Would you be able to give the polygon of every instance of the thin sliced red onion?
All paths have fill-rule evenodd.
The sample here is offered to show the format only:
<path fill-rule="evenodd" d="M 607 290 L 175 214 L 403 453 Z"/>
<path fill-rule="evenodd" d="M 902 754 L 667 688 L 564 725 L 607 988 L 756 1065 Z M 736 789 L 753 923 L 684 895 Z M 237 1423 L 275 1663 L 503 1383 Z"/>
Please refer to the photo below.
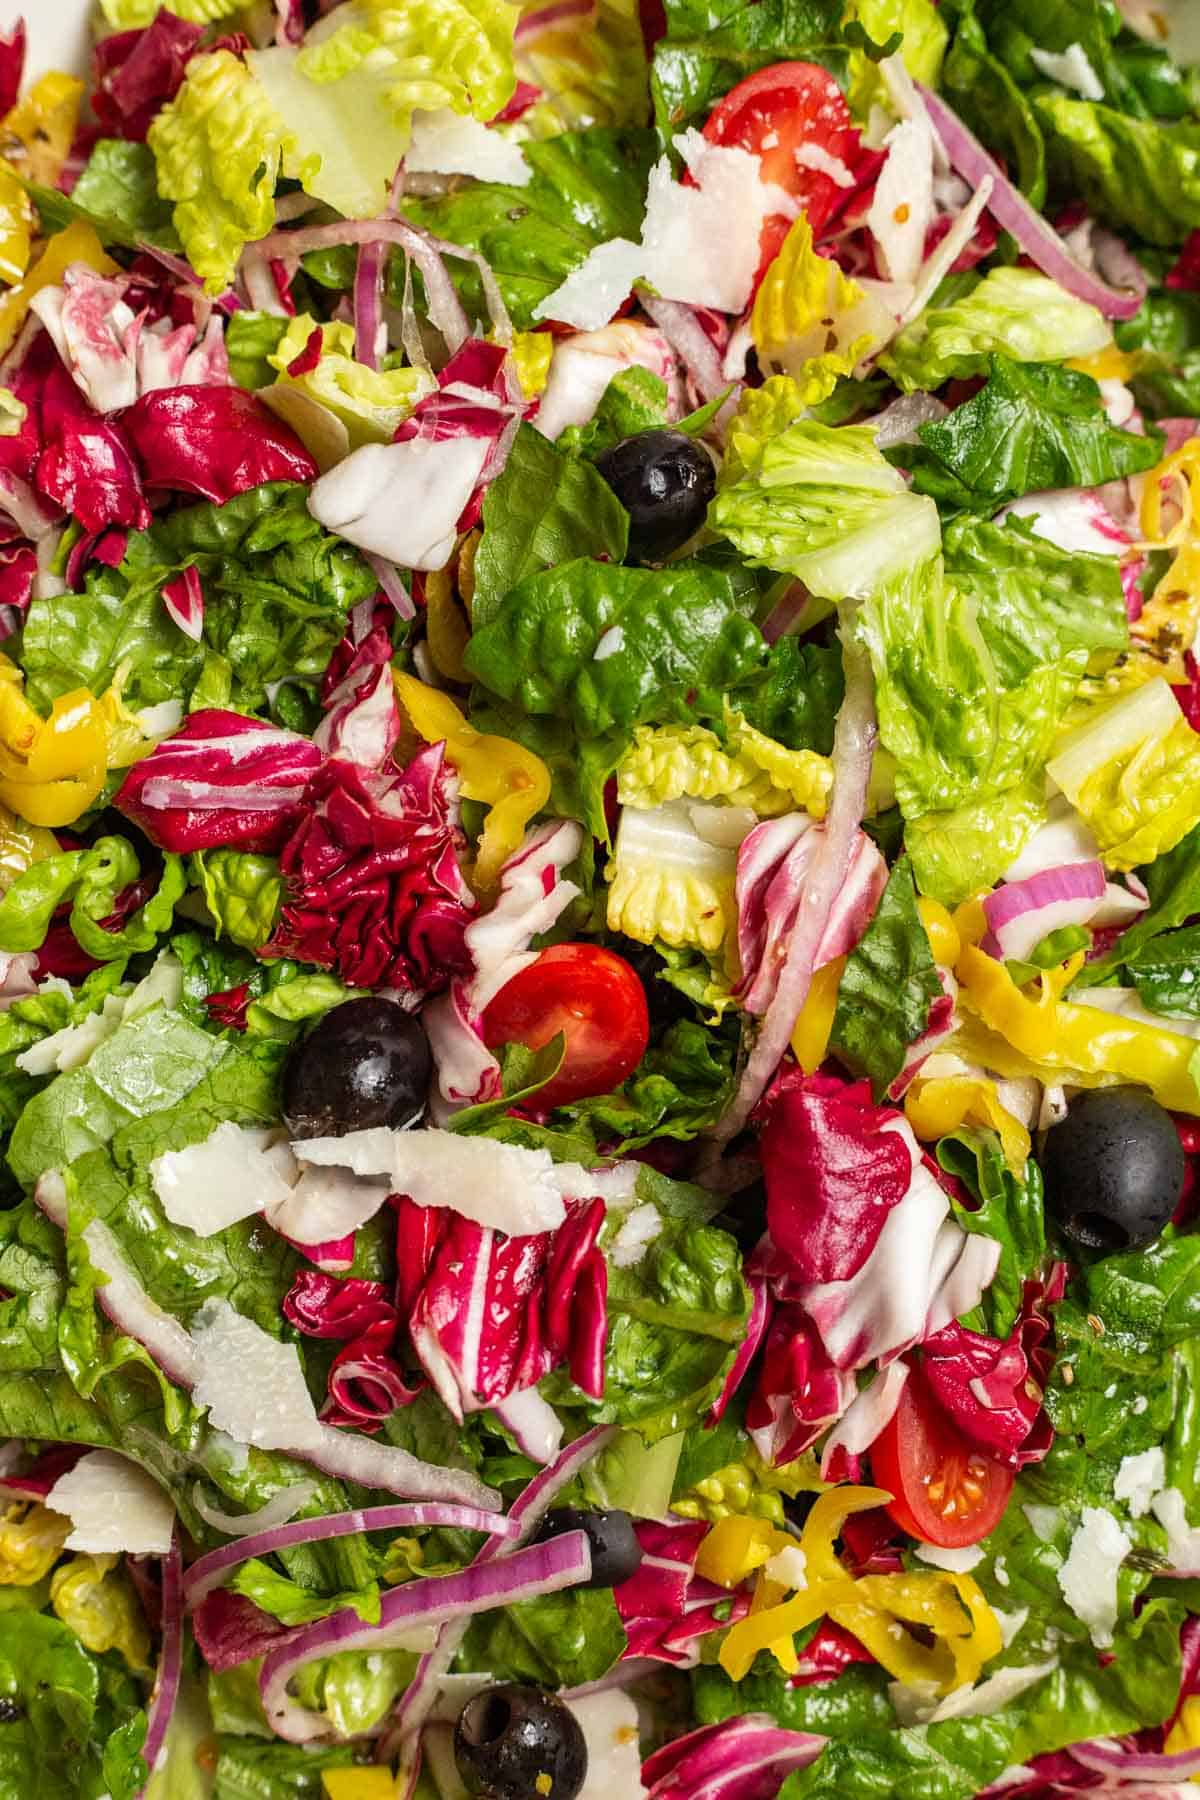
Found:
<path fill-rule="evenodd" d="M 416 607 L 411 595 L 405 588 L 395 564 L 374 552 L 363 552 L 365 558 L 375 575 L 386 598 L 392 605 L 398 617 L 408 620 L 415 617 Z"/>
<path fill-rule="evenodd" d="M 1070 1746 L 1069 1755 L 1083 1767 L 1105 1773 L 1116 1773 L 1125 1778 L 1135 1778 L 1152 1783 L 1169 1783 L 1186 1780 L 1200 1772 L 1200 1748 L 1169 1754 L 1125 1749 L 1119 1740 L 1095 1740 Z"/>
<path fill-rule="evenodd" d="M 378 370 L 382 314 L 383 286 L 387 247 L 381 241 L 362 245 L 359 250 L 354 288 L 355 358 L 372 371 Z"/>
<path fill-rule="evenodd" d="M 257 246 L 266 258 L 280 258 L 290 271 L 298 267 L 304 254 L 347 244 L 397 244 L 405 250 L 420 270 L 424 279 L 429 318 L 445 339 L 452 355 L 470 335 L 469 321 L 442 261 L 442 255 L 451 254 L 473 263 L 481 261 L 474 252 L 437 240 L 402 219 L 382 218 L 373 220 L 336 222 L 326 225 L 272 233 Z"/>
<path fill-rule="evenodd" d="M 421 1503 L 384 1506 L 333 1514 L 273 1527 L 219 1548 L 197 1560 L 187 1571 L 184 1587 L 186 1607 L 191 1610 L 226 1579 L 229 1573 L 243 1562 L 294 1547 L 371 1531 L 446 1527 L 482 1533 L 492 1537 L 517 1540 L 521 1527 L 505 1515 L 447 1503 Z"/>
<path fill-rule="evenodd" d="M 201 278 L 185 259 L 144 241 L 139 246 L 140 252 L 159 264 L 177 279 L 187 289 L 194 290 L 197 297 L 220 312 L 227 315 L 244 309 L 235 291 L 228 289 L 215 299 L 206 295 Z"/>
<path fill-rule="evenodd" d="M 833 788 L 822 840 L 809 867 L 785 962 L 734 1099 L 715 1130 L 717 1144 L 729 1143 L 744 1127 L 784 1055 L 811 986 L 815 960 L 837 896 L 846 879 L 866 803 L 877 732 L 873 674 L 865 652 L 851 640 L 845 639 L 846 688 L 836 727 L 833 751 Z"/>
<path fill-rule="evenodd" d="M 180 1549 L 177 1534 L 162 1564 L 162 1644 L 147 1720 L 147 1728 L 142 1753 L 151 1777 L 155 1774 L 163 1755 L 168 1732 L 179 1694 L 182 1669 L 183 1614 Z M 147 1791 L 148 1785 L 139 1792 L 139 1800 Z"/>
<path fill-rule="evenodd" d="M 400 1756 L 397 1774 L 397 1800 L 411 1800 L 420 1774 L 420 1734 L 437 1698 L 440 1685 L 465 1635 L 464 1624 L 444 1627 L 435 1648 L 423 1655 L 378 1747 L 376 1761 L 389 1762 Z M 596 1426 L 575 1440 L 529 1482 L 511 1506 L 508 1517 L 520 1526 L 519 1545 L 530 1537 L 557 1496 L 616 1436 L 616 1426 Z M 513 1546 L 505 1540 L 492 1538 L 480 1549 L 472 1567 L 508 1555 Z"/>
<path fill-rule="evenodd" d="M 555 3 L 524 16 L 518 24 L 514 33 L 514 45 L 521 48 L 546 31 L 573 18 L 585 18 L 590 16 L 593 10 L 593 0 L 555 0 Z"/>
<path fill-rule="evenodd" d="M 986 953 L 1002 960 L 1025 960 L 1047 935 L 1066 926 L 1087 924 L 1104 900 L 1107 885 L 1103 866 L 1097 859 L 1049 868 L 1020 881 L 1003 883 L 981 903 L 990 930 L 981 945 Z"/>
<path fill-rule="evenodd" d="M 284 1487 L 256 1511 L 239 1515 L 228 1513 L 211 1505 L 205 1498 L 199 1484 L 192 1491 L 192 1504 L 195 1510 L 207 1524 L 233 1538 L 244 1538 L 286 1525 L 318 1494 L 317 1483 L 304 1481 Z"/>
<path fill-rule="evenodd" d="M 1141 295 L 1134 291 L 1113 288 L 1077 262 L 1058 233 L 1020 192 L 981 143 L 942 98 L 920 83 L 916 85 L 950 162 L 975 189 L 990 175 L 995 183 L 987 208 L 999 224 L 1011 233 L 1023 250 L 1045 274 L 1075 296 L 1092 305 L 1107 318 L 1128 319 L 1140 309 Z"/>
<path fill-rule="evenodd" d="M 654 322 L 684 365 L 703 401 L 713 400 L 731 386 L 723 373 L 721 356 L 696 317 L 694 309 L 681 302 L 639 295 L 641 307 Z"/>
<path fill-rule="evenodd" d="M 366 1626 L 354 1608 L 346 1608 L 306 1629 L 295 1640 L 266 1656 L 260 1676 L 260 1697 L 269 1723 L 279 1736 L 296 1743 L 308 1743 L 329 1734 L 329 1722 L 324 1716 L 297 1705 L 287 1694 L 288 1682 L 307 1662 L 340 1651 L 375 1652 L 401 1645 L 417 1630 L 454 1621 L 468 1622 L 478 1613 L 556 1592 L 587 1580 L 591 1570 L 591 1552 L 585 1532 L 567 1532 L 544 1543 L 517 1550 L 501 1562 L 477 1560 L 462 1571 L 413 1581 L 383 1596 L 379 1624 Z"/>
<path fill-rule="evenodd" d="M 1102 278 L 1119 289 L 1125 288 L 1144 299 L 1149 287 L 1149 276 L 1136 256 L 1118 235 L 1104 227 L 1096 227 L 1092 234 L 1092 249 L 1097 269 Z"/>
<path fill-rule="evenodd" d="M 950 409 L 935 396 L 919 392 L 899 397 L 870 421 L 877 446 L 881 451 L 900 445 L 919 441 L 917 435 L 920 426 L 939 421 L 947 416 Z"/>

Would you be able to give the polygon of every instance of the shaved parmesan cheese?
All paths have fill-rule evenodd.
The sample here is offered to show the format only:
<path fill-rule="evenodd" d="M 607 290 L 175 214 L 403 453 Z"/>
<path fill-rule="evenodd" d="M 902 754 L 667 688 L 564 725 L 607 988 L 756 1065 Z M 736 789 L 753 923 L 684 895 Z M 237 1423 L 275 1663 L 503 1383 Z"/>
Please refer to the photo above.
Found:
<path fill-rule="evenodd" d="M 49 1035 L 15 1057 L 16 1067 L 31 1075 L 38 1076 L 75 1069 L 84 1065 L 97 1047 L 113 1034 L 121 1023 L 125 1013 L 126 999 L 111 994 L 105 998 L 102 1008 L 75 1025 L 66 1027 Z"/>
<path fill-rule="evenodd" d="M 1172 1567 L 1177 1570 L 1190 1572 L 1200 1569 L 1200 1529 L 1189 1526 L 1183 1494 L 1173 1486 L 1154 1496 L 1149 1509 L 1168 1532 L 1168 1554 Z"/>
<path fill-rule="evenodd" d="M 1064 52 L 1056 53 L 1032 46 L 1030 50 L 1030 59 L 1047 78 L 1075 91 L 1088 101 L 1101 103 L 1105 98 L 1105 88 L 1081 44 L 1075 41 Z"/>
<path fill-rule="evenodd" d="M 571 1700 L 571 1710 L 583 1732 L 587 1747 L 587 1775 L 577 1800 L 612 1800 L 619 1795 L 622 1800 L 634 1800 L 645 1791 L 642 1781 L 637 1706 L 627 1694 L 613 1689 L 604 1693 L 586 1694 Z"/>
<path fill-rule="evenodd" d="M 629 1194 L 638 1167 L 621 1165 L 612 1170 L 590 1172 L 573 1163 L 555 1165 L 548 1153 L 441 1130 L 398 1131 L 377 1127 L 333 1137 L 298 1140 L 292 1145 L 297 1156 L 310 1165 L 348 1169 L 363 1177 L 386 1177 L 392 1192 L 405 1193 L 420 1207 L 450 1206 L 462 1216 L 514 1237 L 557 1229 L 565 1217 L 563 1199 Z"/>
<path fill-rule="evenodd" d="M 406 173 L 462 174 L 515 186 L 526 186 L 532 179 L 532 171 L 518 146 L 470 115 L 460 115 L 449 108 L 431 111 L 417 111 L 413 116 L 411 141 L 404 158 Z"/>
<path fill-rule="evenodd" d="M 764 217 L 778 213 L 794 217 L 795 200 L 759 178 L 759 160 L 743 149 L 712 145 L 693 129 L 674 139 L 696 185 L 687 187 L 673 180 L 669 161 L 665 156 L 651 169 L 640 244 L 620 237 L 598 246 L 572 274 L 534 310 L 536 315 L 592 331 L 608 323 L 639 277 L 648 281 L 663 298 L 740 314 L 749 301 L 760 258 L 760 236 Z"/>
<path fill-rule="evenodd" d="M 803 142 L 793 153 L 798 168 L 818 171 L 826 175 L 842 188 L 852 188 L 855 184 L 855 176 L 845 162 L 833 155 L 820 144 L 813 142 Z"/>
<path fill-rule="evenodd" d="M 170 1549 L 176 1515 L 171 1499 L 153 1478 L 131 1460 L 105 1449 L 88 1452 L 72 1469 L 58 1479 L 46 1498 L 47 1508 L 71 1518 L 73 1528 L 64 1545 L 70 1550 L 99 1554 L 164 1555 Z"/>
<path fill-rule="evenodd" d="M 922 264 L 926 237 L 934 216 L 933 182 L 934 168 L 934 137 L 923 108 L 896 125 L 885 140 L 887 159 L 879 175 L 867 219 L 868 227 L 878 243 L 883 271 L 893 281 L 915 283 Z"/>
<path fill-rule="evenodd" d="M 946 1720 L 989 1716 L 1001 1710 L 1020 1695 L 1050 1674 L 1058 1667 L 1058 1657 L 1039 1664 L 1003 1668 L 974 1687 L 962 1686 L 939 1700 L 932 1684 L 923 1682 L 908 1684 L 893 1682 L 889 1684 L 889 1693 L 898 1716 L 904 1725 L 926 1725 Z"/>
<path fill-rule="evenodd" d="M 286 1188 L 283 1199 L 266 1203 L 265 1210 L 268 1222 L 274 1230 L 294 1243 L 311 1246 L 331 1243 L 350 1235 L 374 1217 L 388 1197 L 389 1185 L 357 1176 L 348 1168 L 307 1168 L 294 1188 Z"/>
<path fill-rule="evenodd" d="M 1029 1617 L 1029 1608 L 1021 1608 L 1011 1612 L 1006 1612 L 993 1605 L 992 1611 L 1000 1628 L 1002 1645 L 1006 1650 L 1023 1628 Z"/>
<path fill-rule="evenodd" d="M 764 1572 L 768 1579 L 775 1581 L 794 1591 L 803 1591 L 807 1586 L 807 1565 L 805 1553 L 799 1546 L 788 1546 L 773 1555 L 765 1565 Z"/>
<path fill-rule="evenodd" d="M 644 323 L 621 319 L 596 332 L 581 333 L 556 341 L 547 384 L 533 422 L 540 433 L 555 440 L 567 426 L 589 422 L 611 380 L 622 369 L 641 365 L 667 383 L 669 403 L 685 408 L 674 354 L 660 331 Z"/>
<path fill-rule="evenodd" d="M 1057 1507 L 1032 1503 L 1023 1504 L 1022 1509 L 1036 1537 L 1043 1542 L 1052 1542 L 1057 1534 L 1062 1514 Z"/>
<path fill-rule="evenodd" d="M 974 1545 L 952 1548 L 917 1543 L 914 1554 L 922 1561 L 940 1570 L 967 1574 L 983 1560 L 984 1553 L 980 1546 Z"/>
<path fill-rule="evenodd" d="M 224 1300 L 212 1300 L 199 1311 L 190 1332 L 199 1367 L 192 1394 L 195 1404 L 208 1409 L 211 1425 L 241 1443 L 265 1449 L 295 1449 L 319 1435 L 320 1429 L 295 1345 L 279 1342 Z"/>
<path fill-rule="evenodd" d="M 478 480 L 490 448 L 490 439 L 460 436 L 438 440 L 411 439 L 401 443 L 363 445 L 316 481 L 309 494 L 309 510 L 317 521 L 359 547 L 408 568 L 430 571 L 444 567 L 456 542 L 456 524 Z"/>
<path fill-rule="evenodd" d="M 1143 1453 L 1125 1457 L 1121 1462 L 1114 1485 L 1114 1495 L 1117 1500 L 1126 1502 L 1133 1519 L 1142 1517 L 1150 1510 L 1153 1499 L 1164 1487 L 1166 1478 L 1165 1455 L 1162 1446 L 1155 1446 Z"/>
<path fill-rule="evenodd" d="M 1093 1643 L 1098 1649 L 1111 1645 L 1118 1612 L 1117 1579 L 1120 1567 L 1132 1548 L 1132 1542 L 1109 1511 L 1098 1507 L 1087 1507 L 1072 1538 L 1068 1557 L 1057 1573 L 1058 1582 L 1067 1604 L 1078 1619 L 1087 1626 Z"/>
<path fill-rule="evenodd" d="M 647 1203 L 632 1209 L 622 1221 L 606 1252 L 608 1261 L 615 1267 L 624 1268 L 635 1266 L 643 1259 L 650 1244 L 661 1234 L 663 1223 L 657 1208 L 653 1204 Z"/>
<path fill-rule="evenodd" d="M 152 1183 L 170 1223 L 188 1228 L 201 1237 L 208 1237 L 287 1199 L 293 1190 L 281 1170 L 271 1131 L 246 1128 L 224 1121 L 201 1143 L 160 1155 L 149 1164 Z"/>

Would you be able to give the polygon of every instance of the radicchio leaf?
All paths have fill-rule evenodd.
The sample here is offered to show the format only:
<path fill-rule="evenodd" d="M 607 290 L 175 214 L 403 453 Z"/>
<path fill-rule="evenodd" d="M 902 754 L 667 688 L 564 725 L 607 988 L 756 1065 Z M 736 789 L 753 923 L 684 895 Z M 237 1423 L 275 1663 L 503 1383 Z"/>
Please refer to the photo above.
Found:
<path fill-rule="evenodd" d="M 205 708 L 191 715 L 184 726 L 131 769 L 113 803 L 162 849 L 184 852 L 229 846 L 266 853 L 278 849 L 298 822 L 308 780 L 321 761 L 321 753 L 307 738 L 231 711 Z"/>
<path fill-rule="evenodd" d="M 396 1315 L 384 1283 L 359 1278 L 339 1280 L 313 1269 L 305 1269 L 298 1274 L 281 1305 L 285 1318 L 304 1335 L 319 1338 L 348 1340 L 356 1337 L 381 1321 L 395 1321 Z"/>
<path fill-rule="evenodd" d="M 955 1321 L 924 1341 L 922 1363 L 924 1374 L 935 1399 L 967 1439 L 990 1456 L 1016 1470 L 1043 1460 L 1050 1449 L 1054 1432 L 1041 1400 L 1054 1358 L 1052 1343 L 1053 1324 L 1045 1309 L 1047 1292 L 1043 1283 L 1031 1280 L 1025 1283 L 1021 1316 L 1006 1341 L 970 1330 Z"/>
<path fill-rule="evenodd" d="M 317 466 L 297 436 L 253 395 L 237 386 L 186 385 L 144 393 L 121 422 L 146 472 L 147 485 L 153 490 L 183 491 L 222 504 L 244 491 L 274 481 L 312 482 L 318 474 Z"/>
<path fill-rule="evenodd" d="M 204 26 L 186 21 L 162 7 L 148 28 L 118 32 L 99 41 L 93 52 L 93 109 L 105 135 L 143 142 L 153 118 L 162 107 L 174 99 L 184 79 L 187 62 L 196 51 L 204 35 Z"/>

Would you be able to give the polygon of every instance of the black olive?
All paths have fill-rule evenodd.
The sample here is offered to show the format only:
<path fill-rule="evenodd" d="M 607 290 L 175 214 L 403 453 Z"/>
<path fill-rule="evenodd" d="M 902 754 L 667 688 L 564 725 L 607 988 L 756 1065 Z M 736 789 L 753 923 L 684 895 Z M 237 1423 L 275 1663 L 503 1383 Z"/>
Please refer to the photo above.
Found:
<path fill-rule="evenodd" d="M 486 1688 L 466 1703 L 454 1729 L 454 1751 L 458 1772 L 469 1793 L 490 1800 L 576 1800 L 586 1780 L 588 1760 L 586 1743 L 580 1725 L 568 1707 L 554 1695 L 538 1687 L 507 1683 Z"/>
<path fill-rule="evenodd" d="M 641 1566 L 643 1555 L 630 1515 L 624 1511 L 561 1507 L 548 1512 L 534 1536 L 533 1542 L 541 1542 L 579 1529 L 586 1533 L 591 1551 L 592 1572 L 588 1581 L 576 1584 L 584 1588 L 599 1589 L 612 1588 L 631 1578 Z"/>
<path fill-rule="evenodd" d="M 701 526 L 716 488 L 713 460 L 697 442 L 682 432 L 660 429 L 643 432 L 623 440 L 597 458 L 595 466 L 630 514 L 628 561 L 635 563 L 660 562 L 687 542 Z"/>
<path fill-rule="evenodd" d="M 376 996 L 345 1002 L 324 1015 L 308 1035 L 292 1045 L 283 1072 L 283 1116 L 295 1138 L 343 1135 L 351 1131 L 377 1126 L 400 1127 L 412 1121 L 424 1107 L 431 1071 L 431 1051 L 420 1022 L 394 1003 Z"/>
<path fill-rule="evenodd" d="M 1108 1253 L 1146 1245 L 1156 1239 L 1173 1215 L 1181 1197 L 1185 1175 L 1185 1156 L 1171 1117 L 1146 1091 L 1133 1087 L 1109 1087 L 1082 1092 L 1071 1102 L 1066 1119 L 1047 1132 L 1041 1157 L 1047 1211 L 1068 1239 L 1083 1247 Z"/>

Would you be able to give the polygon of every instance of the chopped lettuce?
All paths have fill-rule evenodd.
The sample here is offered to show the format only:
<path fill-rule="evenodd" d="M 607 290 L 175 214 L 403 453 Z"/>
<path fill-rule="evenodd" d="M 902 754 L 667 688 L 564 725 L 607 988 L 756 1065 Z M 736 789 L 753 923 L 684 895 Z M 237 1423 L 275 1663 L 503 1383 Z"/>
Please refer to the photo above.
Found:
<path fill-rule="evenodd" d="M 807 749 L 791 751 L 747 725 L 739 714 L 729 715 L 725 741 L 703 726 L 639 727 L 617 770 L 618 798 L 623 807 L 652 808 L 683 798 L 748 807 L 764 818 L 799 809 L 823 816 L 832 782 L 832 771 L 827 759 Z"/>
<path fill-rule="evenodd" d="M 1091 826 L 1109 868 L 1129 870 L 1175 847 L 1200 820 L 1200 736 L 1188 723 L 1167 683 L 1159 676 L 1108 705 L 1097 708 L 1054 748 L 1046 770 Z"/>
<path fill-rule="evenodd" d="M 350 450 L 367 443 L 391 443 L 400 424 L 435 386 L 433 378 L 422 370 L 409 367 L 375 371 L 355 359 L 354 328 L 339 322 L 321 323 L 306 313 L 288 320 L 285 332 L 265 359 L 276 374 L 275 387 L 294 388 L 326 409 L 345 426 Z M 293 375 L 290 367 L 308 347 L 313 331 L 320 331 L 320 354 L 315 366 Z"/>
<path fill-rule="evenodd" d="M 815 253 L 809 220 L 801 213 L 763 277 L 750 316 L 751 335 L 763 368 L 791 376 L 797 385 L 792 397 L 797 411 L 817 405 L 831 394 L 839 379 L 851 374 L 856 366 L 882 338 L 885 325 L 891 326 L 890 316 L 857 283 L 848 279 L 833 259 Z"/>
<path fill-rule="evenodd" d="M 612 859 L 608 867 L 607 923 L 610 928 L 647 945 L 659 940 L 674 948 L 692 946 L 716 958 L 735 929 L 737 915 L 734 893 L 737 849 L 722 837 L 720 820 L 711 817 L 717 809 L 675 799 L 651 808 L 626 806 L 622 811 Z"/>
<path fill-rule="evenodd" d="M 641 21 L 636 0 L 597 0 L 585 20 L 566 16 L 560 24 L 542 28 L 517 50 L 517 75 L 541 90 L 541 96 L 520 118 L 521 133 L 544 137 L 593 125 L 641 125 L 648 113 L 648 73 Z M 539 12 L 536 0 L 525 11 Z"/>
<path fill-rule="evenodd" d="M 1089 963 L 1087 973 L 1088 986 L 1103 982 L 1116 975 L 1125 963 L 1134 964 L 1145 954 L 1151 957 L 1156 953 L 1160 937 L 1185 924 L 1200 911 L 1200 826 L 1195 826 L 1173 849 L 1161 853 L 1139 872 L 1149 896 L 1149 907 L 1132 922 L 1107 954 Z"/>
<path fill-rule="evenodd" d="M 151 25 L 163 0 L 100 0 L 100 9 L 107 24 L 115 31 L 140 29 Z M 242 9 L 243 0 L 171 0 L 166 10 L 177 17 L 198 24 L 210 24 L 229 18 Z"/>
<path fill-rule="evenodd" d="M 918 909 L 912 871 L 907 858 L 901 857 L 895 864 L 871 922 L 846 961 L 837 992 L 837 1004 L 828 1046 L 854 1073 L 870 1077 L 877 1101 L 900 1072 L 909 1045 L 926 1029 L 931 1005 L 943 990 Z"/>
<path fill-rule="evenodd" d="M 462 1669 L 486 1669 L 497 1679 L 558 1687 L 579 1685 L 601 1678 L 622 1655 L 627 1641 L 611 1590 L 574 1590 L 517 1603 L 482 1615 L 471 1623 L 458 1657 Z"/>
<path fill-rule="evenodd" d="M 1051 163 L 1064 184 L 1087 201 L 1099 214 L 1153 244 L 1180 244 L 1191 230 L 1200 228 L 1200 121 L 1179 118 L 1167 124 L 1127 114 L 1060 90 L 1036 94 L 1032 104 L 1048 137 Z"/>
<path fill-rule="evenodd" d="M 836 66 L 845 69 L 847 50 L 840 44 L 843 0 L 736 0 L 665 0 L 666 34 L 655 47 L 651 81 L 656 120 L 665 140 L 687 125 L 702 125 L 716 102 L 744 77 L 765 66 L 794 59 L 836 58 Z"/>
<path fill-rule="evenodd" d="M 297 143 L 246 64 L 226 49 L 193 58 L 178 94 L 155 118 L 147 138 L 155 158 L 159 193 L 174 204 L 174 222 L 186 254 L 211 293 L 219 293 L 231 283 L 243 245 L 268 234 L 274 222 L 274 196 L 285 150 L 292 151 Z"/>
<path fill-rule="evenodd" d="M 962 297 L 926 309 L 901 332 L 879 362 L 905 392 L 936 389 L 949 380 L 987 373 L 989 356 L 1000 353 L 1018 362 L 1061 362 L 1089 356 L 1112 342 L 1111 327 L 1097 310 L 1040 273 L 1026 268 L 996 267 Z"/>
<path fill-rule="evenodd" d="M 780 390 L 772 380 L 761 390 L 748 392 L 730 431 L 730 456 L 722 470 L 710 512 L 711 527 L 726 536 L 750 563 L 788 572 L 802 580 L 815 595 L 834 601 L 866 595 L 936 554 L 939 543 L 938 518 L 932 502 L 909 493 L 903 477 L 880 455 L 870 427 L 830 428 L 802 418 L 780 429 Z M 781 398 L 789 410 L 795 398 L 790 391 Z"/>

